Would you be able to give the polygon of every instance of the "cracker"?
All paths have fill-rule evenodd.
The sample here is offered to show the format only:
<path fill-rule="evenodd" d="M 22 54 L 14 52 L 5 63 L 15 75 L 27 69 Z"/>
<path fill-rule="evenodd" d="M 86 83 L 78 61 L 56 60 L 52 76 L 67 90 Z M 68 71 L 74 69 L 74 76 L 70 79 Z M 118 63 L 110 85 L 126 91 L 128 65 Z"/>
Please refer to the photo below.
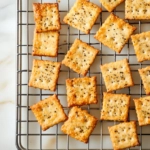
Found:
<path fill-rule="evenodd" d="M 82 41 L 78 39 L 76 39 L 70 49 L 67 53 L 65 57 L 62 62 L 62 64 L 66 65 L 67 66 L 76 72 L 85 76 L 87 74 L 88 70 L 93 62 L 96 56 L 99 51 L 100 50 L 98 50 Z"/>
<path fill-rule="evenodd" d="M 55 57 L 57 56 L 58 48 L 59 35 L 58 31 L 50 31 L 48 32 L 38 33 L 34 32 L 33 48 L 33 50 L 32 54 L 35 56 L 48 56 Z"/>
<path fill-rule="evenodd" d="M 145 96 L 147 97 L 142 97 L 138 99 L 134 99 L 135 106 L 138 119 L 139 125 L 141 126 L 150 124 L 150 96 Z"/>
<path fill-rule="evenodd" d="M 138 69 L 140 76 L 142 80 L 145 91 L 145 92 L 148 96 L 150 93 L 150 81 L 149 83 L 150 79 L 150 66 L 147 66 L 147 67 L 140 69 Z"/>
<path fill-rule="evenodd" d="M 33 66 L 31 75 L 29 83 L 29 86 L 42 89 L 54 91 L 56 87 L 56 85 L 58 78 L 60 68 L 61 64 L 60 62 L 53 62 L 45 60 L 35 60 L 37 59 L 33 60 Z"/>
<path fill-rule="evenodd" d="M 150 39 L 150 30 L 149 32 L 145 32 L 138 34 L 132 35 L 131 37 L 134 47 L 135 52 L 137 57 L 138 62 L 147 61 L 145 60 L 150 60 L 150 41 L 149 43 Z"/>
<path fill-rule="evenodd" d="M 120 60 L 115 62 L 105 64 L 100 66 L 103 78 L 104 78 L 104 81 L 106 86 L 107 92 L 109 92 L 120 89 L 127 87 L 132 86 L 134 85 L 131 74 L 129 66 L 128 61 L 127 59 L 122 59 L 124 60 Z"/>
<path fill-rule="evenodd" d="M 67 134 L 72 137 L 82 142 L 87 143 L 90 135 L 95 127 L 97 122 L 97 119 L 93 116 L 89 114 L 86 110 L 82 110 L 82 109 L 77 107 L 76 105 L 75 107 L 73 107 L 70 111 L 68 116 L 68 120 L 62 125 L 61 130 L 66 134 Z"/>
<path fill-rule="evenodd" d="M 106 46 L 107 46 L 111 49 L 117 52 L 118 53 L 120 53 L 126 43 L 129 39 L 131 35 L 137 27 L 132 26 L 124 21 L 113 14 L 110 14 L 110 15 L 105 21 L 96 33 L 97 34 L 93 37 L 96 39 L 100 42 Z"/>
<path fill-rule="evenodd" d="M 67 24 L 68 24 L 73 27 L 78 29 L 87 34 L 89 33 L 96 20 L 98 16 L 102 10 L 100 7 L 86 0 L 76 0 L 75 4 L 74 5 L 69 12 L 64 18 L 63 21 Z"/>
<path fill-rule="evenodd" d="M 91 104 L 95 104 L 97 103 L 97 99 L 96 82 L 96 76 L 94 76 L 92 77 L 77 78 L 71 79 L 67 79 L 66 81 L 67 95 L 68 107 L 74 106 L 78 106 Z"/>
<path fill-rule="evenodd" d="M 129 107 L 130 103 L 130 96 L 129 96 L 125 94 L 116 94 L 108 93 L 104 92 L 103 95 L 103 107 L 101 113 L 101 120 L 109 120 L 120 121 L 124 121 L 126 122 L 128 118 Z"/>
<path fill-rule="evenodd" d="M 100 1 L 105 8 L 110 12 L 111 12 L 120 4 L 124 1 L 126 0 L 110 0 L 112 1 L 108 0 L 100 0 Z"/>
<path fill-rule="evenodd" d="M 34 21 L 35 19 L 36 28 L 36 32 L 45 32 L 53 30 L 59 30 L 60 28 L 60 18 L 59 14 L 58 5 L 57 3 L 42 3 L 44 4 L 38 3 L 33 3 Z"/>
<path fill-rule="evenodd" d="M 114 150 L 116 150 L 128 148 L 135 146 L 138 146 L 139 144 L 138 138 L 137 134 L 136 123 L 135 121 L 131 121 L 131 122 L 122 123 L 117 125 L 111 126 L 113 127 L 108 127 L 110 135 L 111 140 L 113 145 Z"/>
<path fill-rule="evenodd" d="M 146 0 L 126 0 L 125 3 L 125 18 L 128 19 L 132 19 L 137 20 L 141 19 L 139 20 L 144 19 L 150 19 L 150 10 L 149 12 L 150 8 L 150 1 Z"/>
<path fill-rule="evenodd" d="M 47 130 L 49 128 L 61 122 L 66 120 L 67 118 L 66 114 L 65 114 L 63 109 L 56 95 L 52 95 L 54 96 L 51 96 L 31 106 L 30 107 L 36 118 L 42 128 L 43 131 Z"/>

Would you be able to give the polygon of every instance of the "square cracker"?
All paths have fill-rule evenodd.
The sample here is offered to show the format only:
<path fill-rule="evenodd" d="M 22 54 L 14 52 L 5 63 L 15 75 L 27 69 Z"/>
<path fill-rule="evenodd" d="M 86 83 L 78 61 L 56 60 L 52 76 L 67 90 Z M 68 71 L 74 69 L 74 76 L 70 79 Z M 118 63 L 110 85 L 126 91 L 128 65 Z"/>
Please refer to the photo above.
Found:
<path fill-rule="evenodd" d="M 76 39 L 72 45 L 70 49 L 67 53 L 65 57 L 62 62 L 62 64 L 63 64 L 67 66 L 76 72 L 83 75 L 84 77 L 88 71 L 88 70 L 93 62 L 96 56 L 99 51 L 100 50 L 98 50 L 84 42 L 80 41 L 82 40 Z"/>
<path fill-rule="evenodd" d="M 138 62 L 141 62 L 146 60 L 150 60 L 150 41 L 149 43 L 150 39 L 150 31 L 146 32 L 145 32 L 138 34 L 132 35 L 131 37 L 133 44 L 134 48 L 137 58 Z"/>
<path fill-rule="evenodd" d="M 125 19 L 132 19 L 137 20 L 141 19 L 139 20 L 144 19 L 150 19 L 150 10 L 149 12 L 150 8 L 150 1 L 148 0 L 126 0 L 125 3 Z"/>
<path fill-rule="evenodd" d="M 145 96 L 147 97 L 142 97 L 138 99 L 134 99 L 135 106 L 138 119 L 139 125 L 141 126 L 150 124 L 150 96 Z"/>
<path fill-rule="evenodd" d="M 109 120 L 120 121 L 124 121 L 126 122 L 128 118 L 129 107 L 130 103 L 130 96 L 125 94 L 116 94 L 108 93 L 104 92 L 103 95 L 103 107 L 101 113 L 101 120 Z"/>
<path fill-rule="evenodd" d="M 128 61 L 127 59 L 122 59 L 124 60 L 120 60 L 115 62 L 105 64 L 100 66 L 102 72 L 102 76 L 103 76 L 107 91 L 108 92 L 109 92 L 119 89 L 131 86 L 135 85 L 134 84 L 132 80 L 132 78 L 129 66 Z"/>
<path fill-rule="evenodd" d="M 53 62 L 45 60 L 35 60 L 37 59 L 33 60 L 33 66 L 31 75 L 29 83 L 29 86 L 33 87 L 47 90 L 51 90 L 54 91 L 56 87 L 56 85 L 58 78 L 60 68 L 61 64 L 60 62 Z"/>
<path fill-rule="evenodd" d="M 62 125 L 61 130 L 66 134 L 67 134 L 72 137 L 82 142 L 87 143 L 90 135 L 95 127 L 97 122 L 97 119 L 93 116 L 89 114 L 86 110 L 82 110 L 82 109 L 77 107 L 76 105 L 75 107 L 73 107 L 70 111 L 68 116 L 68 120 Z"/>
<path fill-rule="evenodd" d="M 116 150 L 128 148 L 135 146 L 138 146 L 139 144 L 138 138 L 137 134 L 136 123 L 135 121 L 131 121 L 131 122 L 122 123 L 117 125 L 111 126 L 113 127 L 108 127 L 110 135 L 111 140 L 113 145 L 114 150 Z"/>
<path fill-rule="evenodd" d="M 111 12 L 120 4 L 124 1 L 126 0 L 110 0 L 112 1 L 108 0 L 100 0 L 100 1 L 105 8 L 110 12 Z"/>
<path fill-rule="evenodd" d="M 60 28 L 60 18 L 59 14 L 58 5 L 57 3 L 33 3 L 34 21 L 35 19 L 36 28 L 36 32 L 45 32 L 53 30 L 59 30 Z"/>
<path fill-rule="evenodd" d="M 68 107 L 74 106 L 78 106 L 90 104 L 93 104 L 97 103 L 97 99 L 96 82 L 96 76 L 94 76 L 92 77 L 77 78 L 71 79 L 67 79 L 66 81 L 67 95 Z"/>
<path fill-rule="evenodd" d="M 69 12 L 64 18 L 63 21 L 73 27 L 78 29 L 87 34 L 89 33 L 97 18 L 99 14 L 102 10 L 100 7 L 86 0 L 76 0 L 75 4 L 74 5 Z"/>
<path fill-rule="evenodd" d="M 138 69 L 140 76 L 142 80 L 145 91 L 148 96 L 150 93 L 150 81 L 149 83 L 150 79 L 150 66 L 147 66 L 147 67 L 140 69 Z"/>
<path fill-rule="evenodd" d="M 30 107 L 36 118 L 42 128 L 43 131 L 47 130 L 49 128 L 61 122 L 66 120 L 67 118 L 66 114 L 65 114 L 63 109 L 56 95 L 52 95 L 54 96 L 51 96 L 31 106 Z"/>
<path fill-rule="evenodd" d="M 59 35 L 58 31 L 47 31 L 49 32 L 38 33 L 34 32 L 33 48 L 33 50 L 32 54 L 35 56 L 47 56 L 56 57 L 57 55 L 58 49 Z"/>
<path fill-rule="evenodd" d="M 137 27 L 132 26 L 128 23 L 127 23 L 122 19 L 119 18 L 113 14 L 110 14 L 110 15 L 105 21 L 99 29 L 94 37 L 96 39 L 100 42 L 106 46 L 107 46 L 111 49 L 119 53 L 120 53 L 126 43 L 136 28 Z"/>

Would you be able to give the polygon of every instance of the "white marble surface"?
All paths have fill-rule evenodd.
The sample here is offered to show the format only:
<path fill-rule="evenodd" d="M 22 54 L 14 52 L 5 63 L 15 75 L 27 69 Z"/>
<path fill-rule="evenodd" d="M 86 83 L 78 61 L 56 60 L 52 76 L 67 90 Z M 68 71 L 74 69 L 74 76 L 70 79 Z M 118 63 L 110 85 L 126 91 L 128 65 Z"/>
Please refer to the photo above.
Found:
<path fill-rule="evenodd" d="M 3 0 L 5 1 L 0 1 L 0 53 L 1 51 L 0 58 L 0 108 L 0 149 L 3 150 L 14 150 L 16 149 L 15 144 L 15 116 L 16 118 L 15 109 L 15 68 L 15 64 L 16 38 L 16 1 L 14 0 Z"/>

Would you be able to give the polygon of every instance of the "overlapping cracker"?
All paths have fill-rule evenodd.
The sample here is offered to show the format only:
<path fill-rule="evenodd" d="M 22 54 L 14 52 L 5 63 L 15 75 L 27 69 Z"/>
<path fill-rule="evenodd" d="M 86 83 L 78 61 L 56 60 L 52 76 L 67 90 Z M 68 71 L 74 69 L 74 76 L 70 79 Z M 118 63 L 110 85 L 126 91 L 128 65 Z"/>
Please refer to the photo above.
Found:
<path fill-rule="evenodd" d="M 137 27 L 132 26 L 116 16 L 114 14 L 110 14 L 110 15 L 105 21 L 99 29 L 94 37 L 96 39 L 100 42 L 106 46 L 107 46 L 111 49 L 119 53 L 120 53 L 126 43 L 136 28 Z"/>
<path fill-rule="evenodd" d="M 61 64 L 60 62 L 53 62 L 45 60 L 35 60 L 37 59 L 33 60 L 33 66 L 31 75 L 29 83 L 29 86 L 33 87 L 47 90 L 51 90 L 54 91 L 56 87 L 56 85 L 58 78 L 60 68 Z"/>
<path fill-rule="evenodd" d="M 134 47 L 135 52 L 137 57 L 138 62 L 141 62 L 146 60 L 150 60 L 150 41 L 149 43 L 150 39 L 150 31 L 146 32 L 145 32 L 138 34 L 132 35 L 131 37 Z"/>
<path fill-rule="evenodd" d="M 150 10 L 149 12 L 150 8 L 150 1 L 148 0 L 126 0 L 125 3 L 125 18 L 128 19 L 132 19 L 136 20 L 136 19 L 138 20 L 141 19 L 139 20 L 144 19 L 150 19 Z"/>
<path fill-rule="evenodd" d="M 120 4 L 124 1 L 126 0 L 110 0 L 112 1 L 108 0 L 100 0 L 100 1 L 105 8 L 110 12 L 111 12 Z"/>
<path fill-rule="evenodd" d="M 60 28 L 60 20 L 58 7 L 58 3 L 33 3 L 34 21 L 35 19 L 36 28 L 36 32 L 45 32 L 53 30 L 59 30 Z"/>
<path fill-rule="evenodd" d="M 99 51 L 100 50 L 98 50 L 82 41 L 78 39 L 76 39 L 70 49 L 67 53 L 65 57 L 62 62 L 62 64 L 66 65 L 67 66 L 76 72 L 83 75 L 84 77 L 88 71 L 88 70 L 93 62 L 96 56 Z"/>
<path fill-rule="evenodd" d="M 64 18 L 63 21 L 71 26 L 80 30 L 87 34 L 89 33 L 97 18 L 99 14 L 102 10 L 101 8 L 94 4 L 86 0 L 76 0 L 75 4 L 74 5 L 69 12 Z"/>
<path fill-rule="evenodd" d="M 94 76 L 92 77 L 77 78 L 71 79 L 67 79 L 66 81 L 67 95 L 68 107 L 77 106 L 85 105 L 89 104 L 93 104 L 97 103 L 97 99 L 96 82 L 96 77 Z"/>
<path fill-rule="evenodd" d="M 150 81 L 149 83 L 150 79 L 150 66 L 147 66 L 147 67 L 140 69 L 138 69 L 140 76 L 142 80 L 145 91 L 145 92 L 148 96 L 150 93 Z"/>
<path fill-rule="evenodd" d="M 150 96 L 145 96 L 147 97 L 142 97 L 138 99 L 134 99 L 135 106 L 138 119 L 139 125 L 141 126 L 150 124 Z"/>
<path fill-rule="evenodd" d="M 57 55 L 58 49 L 59 35 L 58 31 L 47 31 L 49 32 L 38 33 L 34 32 L 33 48 L 33 50 L 32 54 L 35 56 L 47 56 L 56 57 Z"/>
<path fill-rule="evenodd" d="M 137 133 L 136 124 L 136 122 L 132 121 L 130 122 L 122 123 L 117 125 L 111 126 L 113 127 L 108 127 L 110 135 L 114 150 L 116 150 L 128 148 L 135 146 L 138 146 L 139 144 Z"/>
<path fill-rule="evenodd" d="M 101 118 L 99 119 L 103 120 L 107 120 L 122 121 L 127 121 L 128 117 L 129 108 L 130 102 L 130 96 L 129 96 L 125 94 L 116 94 L 108 93 L 104 92 L 103 95 L 103 107 L 101 113 Z"/>
<path fill-rule="evenodd" d="M 42 128 L 43 131 L 47 130 L 49 128 L 61 122 L 66 120 L 67 118 L 66 114 L 65 114 L 63 109 L 56 95 L 52 95 L 54 96 L 51 96 L 31 106 L 30 107 L 36 118 Z"/>
<path fill-rule="evenodd" d="M 129 66 L 128 61 L 127 59 L 122 59 L 124 60 L 120 60 L 115 62 L 105 64 L 100 66 L 102 72 L 102 76 L 103 76 L 107 91 L 108 92 L 109 92 L 119 89 L 131 86 L 135 85 L 134 84 L 132 80 L 132 78 Z"/>
<path fill-rule="evenodd" d="M 83 109 L 76 107 L 78 106 L 76 106 L 72 108 L 69 113 L 68 120 L 62 125 L 61 130 L 66 134 L 67 134 L 72 137 L 82 142 L 87 143 L 90 135 L 95 127 L 97 122 L 97 119 L 93 116 L 89 114 L 86 110 L 81 110 Z"/>

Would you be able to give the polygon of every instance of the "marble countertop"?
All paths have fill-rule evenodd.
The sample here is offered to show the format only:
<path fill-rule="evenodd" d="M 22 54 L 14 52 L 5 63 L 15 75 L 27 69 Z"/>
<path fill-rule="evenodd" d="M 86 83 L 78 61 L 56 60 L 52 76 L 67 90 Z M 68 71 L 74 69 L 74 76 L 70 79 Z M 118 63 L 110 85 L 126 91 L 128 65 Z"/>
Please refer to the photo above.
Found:
<path fill-rule="evenodd" d="M 0 121 L 1 119 L 0 128 L 0 135 L 1 133 L 0 140 L 0 149 L 3 150 L 14 150 L 16 149 L 15 142 L 15 119 L 16 115 L 15 102 L 16 101 L 15 94 L 16 93 L 15 88 L 16 67 L 15 63 L 16 59 L 15 60 L 16 42 L 16 1 L 14 0 L 6 0 L 4 1 L 0 1 L 0 47 L 1 51 L 0 60 L 0 68 L 1 72 L 0 79 Z"/>

